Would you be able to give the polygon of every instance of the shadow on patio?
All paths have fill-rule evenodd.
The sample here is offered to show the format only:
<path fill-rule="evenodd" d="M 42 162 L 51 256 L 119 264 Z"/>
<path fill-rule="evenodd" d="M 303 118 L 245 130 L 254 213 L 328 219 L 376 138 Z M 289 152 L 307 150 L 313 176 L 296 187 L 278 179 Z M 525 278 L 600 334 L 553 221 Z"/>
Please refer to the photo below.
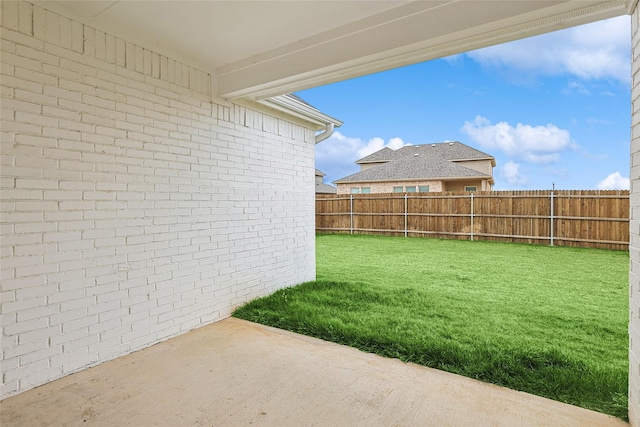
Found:
<path fill-rule="evenodd" d="M 219 425 L 230 426 L 260 425 L 281 426 L 628 426 L 625 422 L 606 415 L 440 371 L 377 356 L 339 345 L 236 319 L 230 318 L 151 347 L 69 376 L 2 401 L 0 424 L 4 426 L 49 425 L 140 426 L 156 425 L 169 426 Z"/>

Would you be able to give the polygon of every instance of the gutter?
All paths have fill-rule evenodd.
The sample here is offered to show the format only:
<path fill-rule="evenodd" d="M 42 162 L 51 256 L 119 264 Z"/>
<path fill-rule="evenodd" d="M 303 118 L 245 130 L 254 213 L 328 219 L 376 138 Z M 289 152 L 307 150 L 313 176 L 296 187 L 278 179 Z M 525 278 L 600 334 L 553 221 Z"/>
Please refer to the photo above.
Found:
<path fill-rule="evenodd" d="M 258 103 L 277 110 L 297 117 L 303 119 L 316 125 L 316 130 L 321 132 L 315 136 L 315 144 L 316 144 L 330 137 L 333 133 L 336 127 L 340 127 L 343 122 L 325 114 L 293 94 L 285 94 L 257 101 Z"/>
<path fill-rule="evenodd" d="M 323 141 L 328 138 L 333 134 L 335 127 L 334 123 L 328 123 L 326 126 L 325 130 L 315 136 L 315 144 L 317 144 Z"/>

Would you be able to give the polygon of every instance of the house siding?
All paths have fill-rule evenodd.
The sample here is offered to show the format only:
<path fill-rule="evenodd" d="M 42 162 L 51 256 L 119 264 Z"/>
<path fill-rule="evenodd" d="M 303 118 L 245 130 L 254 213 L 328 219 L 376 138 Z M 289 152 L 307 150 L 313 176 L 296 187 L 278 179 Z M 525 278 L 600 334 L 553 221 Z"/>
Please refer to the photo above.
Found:
<path fill-rule="evenodd" d="M 185 64 L 25 2 L 2 2 L 1 93 L 2 226 L 1 233 L 2 398 L 230 316 L 233 309 L 248 300 L 315 277 L 314 236 L 314 129 L 240 105 L 210 101 L 210 76 Z"/>
<path fill-rule="evenodd" d="M 640 427 L 640 10 L 637 6 L 632 14 L 632 100 L 632 121 L 630 154 L 631 158 L 631 171 L 630 175 L 631 183 L 630 208 L 630 268 L 629 279 L 630 283 L 629 296 L 629 343 L 630 347 L 629 356 L 629 414 L 630 424 L 635 427 Z"/>
<path fill-rule="evenodd" d="M 383 162 L 379 163 L 364 163 L 359 165 L 360 167 L 360 171 L 364 171 L 372 168 L 377 167 L 384 164 L 386 162 Z"/>
<path fill-rule="evenodd" d="M 455 163 L 462 166 L 472 169 L 484 174 L 491 176 L 493 175 L 493 166 L 490 160 L 474 160 L 470 161 L 456 161 Z"/>
<path fill-rule="evenodd" d="M 445 187 L 444 191 L 464 191 L 466 186 L 473 186 L 477 187 L 477 191 L 490 191 L 491 187 L 487 180 L 471 180 L 469 181 L 450 181 L 445 183 Z"/>

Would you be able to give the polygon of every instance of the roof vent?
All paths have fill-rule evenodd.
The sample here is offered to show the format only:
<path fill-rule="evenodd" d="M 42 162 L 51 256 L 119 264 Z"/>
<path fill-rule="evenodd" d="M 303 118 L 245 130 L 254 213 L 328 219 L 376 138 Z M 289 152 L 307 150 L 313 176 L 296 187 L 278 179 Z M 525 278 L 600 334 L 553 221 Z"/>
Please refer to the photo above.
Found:
<path fill-rule="evenodd" d="M 433 144 L 432 143 L 431 147 L 435 147 L 437 145 Z"/>
<path fill-rule="evenodd" d="M 419 156 L 419 153 L 415 153 L 414 156 L 417 157 Z"/>
<path fill-rule="evenodd" d="M 449 146 L 452 146 L 453 144 L 453 142 L 449 142 Z"/>

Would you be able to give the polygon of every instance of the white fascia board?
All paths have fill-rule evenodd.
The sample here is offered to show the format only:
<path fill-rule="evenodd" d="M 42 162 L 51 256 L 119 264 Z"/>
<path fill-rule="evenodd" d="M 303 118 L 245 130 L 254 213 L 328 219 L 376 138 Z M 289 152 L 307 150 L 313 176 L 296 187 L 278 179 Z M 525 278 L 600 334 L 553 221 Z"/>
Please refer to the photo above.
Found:
<path fill-rule="evenodd" d="M 342 126 L 343 122 L 325 114 L 305 103 L 289 95 L 281 95 L 257 101 L 258 103 L 268 107 L 302 119 L 316 125 L 318 130 L 326 129 L 328 124 L 332 124 L 336 127 Z"/>

